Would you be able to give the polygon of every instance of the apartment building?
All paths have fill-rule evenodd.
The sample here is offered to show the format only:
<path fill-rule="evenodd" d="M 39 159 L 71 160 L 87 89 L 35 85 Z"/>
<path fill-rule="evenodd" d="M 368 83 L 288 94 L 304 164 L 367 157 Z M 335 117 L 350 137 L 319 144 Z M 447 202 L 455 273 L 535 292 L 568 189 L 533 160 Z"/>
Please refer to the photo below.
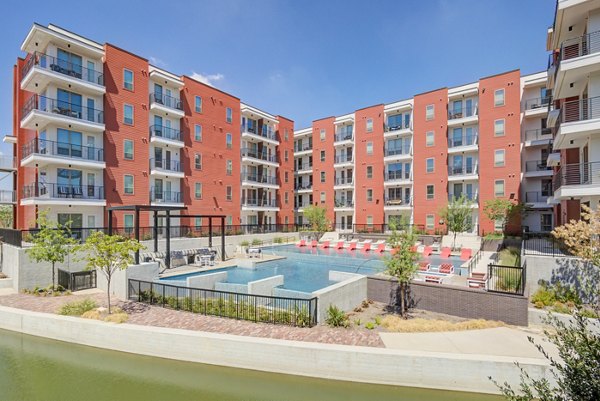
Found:
<path fill-rule="evenodd" d="M 552 207 L 546 202 L 551 193 L 552 169 L 545 164 L 552 137 L 547 118 L 550 93 L 546 88 L 546 72 L 523 76 L 516 70 L 481 79 L 476 82 L 452 88 L 443 88 L 416 95 L 410 99 L 367 107 L 339 117 L 330 117 L 314 121 L 312 127 L 295 131 L 296 199 L 296 222 L 303 223 L 303 208 L 309 204 L 320 204 L 327 207 L 329 218 L 341 232 L 383 227 L 391 223 L 416 225 L 429 232 L 446 231 L 439 211 L 453 199 L 465 195 L 471 202 L 472 232 L 480 234 L 500 229 L 500 222 L 491 221 L 482 213 L 485 201 L 495 198 L 506 198 L 525 203 L 527 209 L 522 226 L 532 231 L 549 230 L 553 227 Z M 521 230 L 521 224 L 510 229 Z"/>
<path fill-rule="evenodd" d="M 17 175 L 15 185 L 16 227 L 22 229 L 33 227 L 41 211 L 48 210 L 49 217 L 62 222 L 71 221 L 74 227 L 99 227 L 108 226 L 106 207 L 128 205 L 165 205 L 187 207 L 173 224 L 202 225 L 202 219 L 185 215 L 210 214 L 226 215 L 227 225 L 293 223 L 293 121 L 241 103 L 239 98 L 186 76 L 177 75 L 152 65 L 144 58 L 108 43 L 101 44 L 53 25 L 45 26 L 34 24 L 21 47 L 26 56 L 18 59 L 13 71 L 14 135 L 6 138 L 14 144 Z M 116 227 L 133 227 L 134 215 L 126 212 L 116 212 L 112 224 Z M 152 226 L 149 216 L 142 215 L 141 226 Z"/>
<path fill-rule="evenodd" d="M 552 28 L 548 29 L 547 50 L 551 52 L 548 71 L 547 85 L 553 92 L 552 109 L 548 114 L 547 125 L 553 129 L 553 142 L 548 155 L 548 164 L 554 167 L 553 185 L 553 193 L 548 202 L 554 206 L 554 217 L 558 225 L 579 218 L 582 204 L 596 209 L 600 201 L 600 1 L 588 0 L 559 0 L 556 4 L 555 19 Z"/>

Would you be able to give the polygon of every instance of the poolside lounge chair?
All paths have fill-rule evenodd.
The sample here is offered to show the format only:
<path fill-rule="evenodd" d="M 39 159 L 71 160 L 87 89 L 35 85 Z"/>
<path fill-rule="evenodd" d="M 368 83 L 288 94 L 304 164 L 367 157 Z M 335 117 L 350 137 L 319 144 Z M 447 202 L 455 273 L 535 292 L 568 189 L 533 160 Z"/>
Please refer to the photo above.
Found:
<path fill-rule="evenodd" d="M 306 240 L 302 239 L 295 245 L 298 247 L 305 247 L 306 245 Z"/>
<path fill-rule="evenodd" d="M 412 252 L 418 252 L 418 247 L 419 246 L 415 245 L 410 248 Z"/>
<path fill-rule="evenodd" d="M 423 256 L 426 257 L 431 255 L 433 250 L 431 246 L 425 246 L 423 253 Z"/>
<path fill-rule="evenodd" d="M 396 254 L 398 252 L 398 248 L 392 248 L 390 251 L 390 253 L 392 256 Z"/>
<path fill-rule="evenodd" d="M 451 253 L 451 249 L 449 247 L 446 247 L 442 248 L 440 255 L 441 258 L 449 258 Z"/>
<path fill-rule="evenodd" d="M 472 254 L 472 250 L 469 248 L 462 248 L 460 257 L 462 261 L 463 260 L 467 260 L 471 258 Z"/>
<path fill-rule="evenodd" d="M 352 241 L 349 243 L 348 250 L 353 251 L 357 249 L 357 243 L 356 241 Z"/>
<path fill-rule="evenodd" d="M 430 283 L 441 284 L 442 282 L 442 277 L 438 276 L 434 276 L 428 275 L 429 276 L 425 276 L 425 282 Z"/>
<path fill-rule="evenodd" d="M 383 253 L 386 249 L 386 244 L 384 243 L 380 243 L 375 250 L 375 252 L 379 253 Z"/>
<path fill-rule="evenodd" d="M 346 241 L 338 241 L 338 242 L 335 249 L 338 250 L 340 250 L 344 248 L 345 242 Z"/>
<path fill-rule="evenodd" d="M 439 266 L 439 273 L 446 274 L 453 274 L 454 272 L 454 266 L 450 263 L 444 263 Z"/>
<path fill-rule="evenodd" d="M 424 272 L 426 272 L 430 270 L 431 264 L 428 262 L 424 262 L 424 261 L 419 263 L 419 271 Z"/>
<path fill-rule="evenodd" d="M 327 240 L 320 244 L 321 249 L 322 248 L 325 249 L 330 247 L 330 242 L 331 241 Z"/>
<path fill-rule="evenodd" d="M 365 243 L 364 242 L 362 249 L 363 252 L 367 252 L 371 250 L 371 243 L 369 242 Z"/>
<path fill-rule="evenodd" d="M 485 289 L 487 278 L 487 274 L 483 273 L 479 273 L 473 272 L 471 276 L 472 277 L 467 278 L 468 287 L 471 288 L 481 288 Z"/>
<path fill-rule="evenodd" d="M 312 240 L 310 246 L 312 248 L 316 248 L 318 245 L 318 241 L 314 240 Z"/>

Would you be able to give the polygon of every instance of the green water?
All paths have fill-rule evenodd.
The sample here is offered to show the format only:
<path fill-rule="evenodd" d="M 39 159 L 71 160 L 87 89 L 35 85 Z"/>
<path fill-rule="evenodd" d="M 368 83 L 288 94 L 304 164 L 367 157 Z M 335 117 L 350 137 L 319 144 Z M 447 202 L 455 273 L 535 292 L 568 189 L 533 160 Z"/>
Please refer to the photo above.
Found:
<path fill-rule="evenodd" d="M 400 401 L 425 400 L 430 401 L 470 400 L 499 401 L 500 397 L 464 393 L 375 385 L 358 384 L 338 381 L 316 379 L 189 363 L 109 351 L 71 344 L 0 330 L 0 401 L 7 401 L 165 401 L 212 400 L 237 401 L 347 401 L 362 400 L 385 401 L 389 400 Z"/>

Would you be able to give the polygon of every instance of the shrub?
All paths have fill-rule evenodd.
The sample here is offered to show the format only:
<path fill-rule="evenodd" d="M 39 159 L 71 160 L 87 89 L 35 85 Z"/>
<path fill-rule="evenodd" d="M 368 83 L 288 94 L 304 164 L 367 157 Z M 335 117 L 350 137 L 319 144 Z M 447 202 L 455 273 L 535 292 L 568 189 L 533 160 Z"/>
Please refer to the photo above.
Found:
<path fill-rule="evenodd" d="M 284 243 L 283 242 L 283 238 L 279 237 L 275 237 L 273 240 L 273 243 L 278 244 Z"/>
<path fill-rule="evenodd" d="M 521 285 L 521 275 L 516 272 L 511 268 L 499 268 L 497 271 L 497 277 L 498 279 L 497 284 L 499 288 L 505 291 L 512 292 L 516 292 Z"/>
<path fill-rule="evenodd" d="M 597 319 L 600 318 L 600 317 L 594 310 L 587 308 L 583 308 L 579 310 L 579 314 L 584 317 L 587 318 Z"/>
<path fill-rule="evenodd" d="M 365 324 L 365 328 L 367 328 L 369 330 L 373 330 L 375 328 L 375 324 L 372 322 L 368 322 Z"/>
<path fill-rule="evenodd" d="M 388 315 L 383 318 L 381 326 L 392 332 L 430 332 L 457 331 L 481 329 L 500 327 L 504 325 L 502 322 L 479 319 L 454 322 L 444 320 L 434 319 L 429 320 L 421 318 L 408 319 L 404 319 L 398 316 Z"/>
<path fill-rule="evenodd" d="M 553 305 L 556 301 L 556 297 L 554 291 L 550 288 L 544 285 L 539 288 L 533 295 L 531 301 L 535 304 L 541 304 L 543 308 L 543 306 L 549 306 Z"/>
<path fill-rule="evenodd" d="M 240 242 L 240 246 L 244 247 L 248 247 L 250 245 L 249 241 L 245 240 Z"/>
<path fill-rule="evenodd" d="M 354 323 L 356 326 L 360 326 L 362 322 L 361 321 L 360 319 L 356 319 L 355 318 Z"/>
<path fill-rule="evenodd" d="M 520 249 L 516 247 L 511 246 L 501 250 L 499 253 L 500 264 L 507 266 L 520 266 Z"/>
<path fill-rule="evenodd" d="M 552 310 L 557 313 L 566 314 L 571 314 L 571 309 L 561 302 L 557 300 L 553 306 Z"/>
<path fill-rule="evenodd" d="M 374 321 L 376 325 L 381 325 L 381 316 L 375 316 Z"/>
<path fill-rule="evenodd" d="M 543 309 L 545 305 L 544 304 L 543 302 L 539 301 L 538 301 L 534 303 L 535 308 L 539 309 Z"/>
<path fill-rule="evenodd" d="M 124 312 L 121 310 L 115 310 L 113 313 L 105 317 L 104 321 L 114 323 L 120 324 L 121 323 L 125 323 L 128 319 L 128 315 Z"/>
<path fill-rule="evenodd" d="M 369 305 L 373 302 L 371 301 L 366 299 L 364 300 L 363 300 L 361 304 L 362 308 L 366 309 L 367 307 L 368 309 Z"/>
<path fill-rule="evenodd" d="M 92 309 L 94 310 L 90 310 L 85 312 L 80 316 L 83 318 L 95 320 L 100 320 L 101 318 L 100 312 L 96 309 Z"/>
<path fill-rule="evenodd" d="M 258 239 L 253 239 L 251 243 L 253 246 L 262 245 L 262 240 Z"/>
<path fill-rule="evenodd" d="M 334 305 L 330 305 L 327 310 L 327 315 L 326 322 L 329 326 L 334 327 L 348 327 L 348 318 L 346 314 L 340 309 Z"/>
<path fill-rule="evenodd" d="M 67 303 L 61 306 L 57 314 L 63 315 L 70 316 L 80 316 L 89 311 L 96 308 L 97 306 L 96 302 L 91 299 L 87 298 L 80 301 L 75 301 Z"/>

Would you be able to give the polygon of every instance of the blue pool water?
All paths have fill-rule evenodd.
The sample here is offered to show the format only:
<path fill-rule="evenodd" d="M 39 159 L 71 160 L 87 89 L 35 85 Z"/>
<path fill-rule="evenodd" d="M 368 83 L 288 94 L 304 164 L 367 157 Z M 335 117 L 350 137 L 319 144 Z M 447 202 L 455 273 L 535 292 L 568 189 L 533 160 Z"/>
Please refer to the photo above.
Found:
<path fill-rule="evenodd" d="M 161 280 L 185 281 L 187 277 L 213 273 L 220 271 L 228 271 L 227 282 L 237 284 L 246 284 L 250 281 L 258 280 L 277 275 L 284 275 L 284 289 L 305 292 L 312 292 L 333 284 L 329 279 L 329 271 L 333 270 L 338 271 L 368 275 L 372 275 L 382 272 L 385 268 L 381 254 L 342 250 L 338 251 L 331 249 L 299 248 L 294 245 L 283 245 L 263 248 L 264 254 L 286 256 L 284 259 L 258 263 L 255 269 L 238 268 L 234 267 L 168 277 Z M 445 262 L 451 262 L 457 270 L 463 262 L 457 257 L 441 260 L 438 255 L 434 255 L 425 259 L 435 266 Z"/>

